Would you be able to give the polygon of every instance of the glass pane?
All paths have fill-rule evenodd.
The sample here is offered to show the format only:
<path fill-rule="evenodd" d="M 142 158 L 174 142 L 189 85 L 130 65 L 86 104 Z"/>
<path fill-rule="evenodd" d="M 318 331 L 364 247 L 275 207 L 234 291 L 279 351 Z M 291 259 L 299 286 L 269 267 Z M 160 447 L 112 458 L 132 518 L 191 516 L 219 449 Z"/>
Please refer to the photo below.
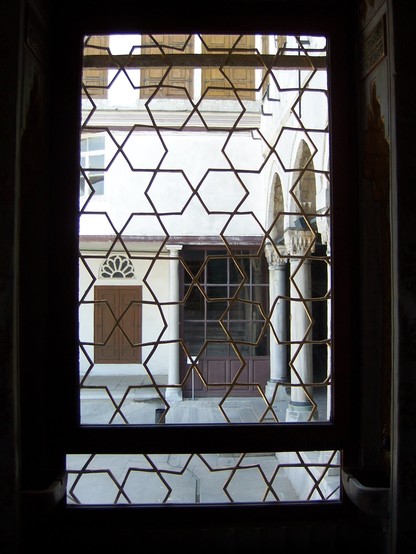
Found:
<path fill-rule="evenodd" d="M 228 279 L 227 275 L 228 261 L 226 258 L 208 258 L 206 266 L 206 281 L 209 283 L 227 283 Z"/>
<path fill-rule="evenodd" d="M 212 359 L 214 360 L 219 357 L 225 357 L 229 356 L 230 351 L 230 347 L 228 341 L 223 341 L 219 342 L 217 338 L 216 340 L 209 340 L 203 353 L 204 358 L 208 359 Z M 225 380 L 221 379 L 222 383 L 222 389 L 225 390 Z"/>
<path fill-rule="evenodd" d="M 218 411 L 221 423 L 240 421 L 244 412 L 250 422 L 263 423 L 266 416 L 275 424 L 331 420 L 332 369 L 331 356 L 331 186 L 326 37 L 306 37 L 246 36 L 242 37 L 145 35 L 107 35 L 99 58 L 84 50 L 85 70 L 99 69 L 106 83 L 106 96 L 98 97 L 88 79 L 84 84 L 87 94 L 82 95 L 80 146 L 83 170 L 80 186 L 80 232 L 79 311 L 81 424 L 155 424 L 155 410 L 189 406 L 188 402 L 208 399 Z M 95 291 L 106 285 L 114 304 L 106 308 L 110 331 L 103 333 L 103 310 L 96 308 Z M 218 46 L 228 64 L 225 73 L 200 60 Z M 129 273 L 107 271 L 112 256 L 125 256 L 129 263 Z M 200 411 L 198 423 L 211 423 L 212 413 Z M 247 66 L 235 65 L 233 56 L 243 53 Z M 199 410 L 196 404 L 184 414 Z M 136 310 L 128 307 L 132 297 Z M 123 295 L 128 284 L 130 297 Z"/>
<path fill-rule="evenodd" d="M 104 194 L 104 176 L 101 174 L 97 175 L 93 174 L 90 174 L 89 177 L 90 184 L 91 184 L 96 194 Z"/>
<path fill-rule="evenodd" d="M 217 299 L 227 299 L 228 297 L 228 290 L 227 286 L 222 286 L 214 285 L 214 286 L 207 284 L 205 288 L 208 301 L 217 301 Z M 211 281 L 208 281 L 209 284 Z"/>
<path fill-rule="evenodd" d="M 103 150 L 105 145 L 105 137 L 101 135 L 102 136 L 94 136 L 89 138 L 88 141 L 88 149 L 91 150 Z"/>
<path fill-rule="evenodd" d="M 201 275 L 196 281 L 203 283 L 204 281 L 204 272 L 200 270 L 203 266 L 204 260 L 204 252 L 198 251 L 188 251 L 186 258 L 186 263 L 184 263 L 184 283 L 190 283 L 198 277 L 196 276 Z"/>
<path fill-rule="evenodd" d="M 205 298 L 202 293 L 198 287 L 193 286 L 190 290 L 185 290 L 185 297 L 184 312 L 186 320 L 205 320 Z"/>
<path fill-rule="evenodd" d="M 203 322 L 191 321 L 186 321 L 184 324 L 184 334 L 187 338 L 186 345 L 188 349 L 188 353 L 193 356 L 195 356 L 199 353 L 203 346 L 206 340 L 205 325 Z"/>
<path fill-rule="evenodd" d="M 195 504 L 212 504 L 276 502 L 283 503 L 323 501 L 321 502 L 336 502 L 341 500 L 340 455 L 338 451 L 309 452 L 288 452 L 201 454 L 158 454 L 94 455 L 88 454 L 67 456 L 68 478 L 67 504 L 98 505 Z M 169 412 L 165 418 L 171 417 Z"/>
<path fill-rule="evenodd" d="M 230 283 L 235 283 L 240 284 L 243 282 L 250 282 L 250 260 L 247 258 L 243 258 L 238 257 L 230 263 Z"/>
<path fill-rule="evenodd" d="M 227 308 L 227 303 L 225 302 L 211 301 L 207 303 L 207 318 L 208 320 L 219 319 L 225 312 Z"/>
<path fill-rule="evenodd" d="M 218 322 L 212 323 L 208 321 L 207 326 L 206 334 L 207 332 L 207 337 L 211 342 L 215 341 L 228 342 L 229 339 L 222 325 Z"/>

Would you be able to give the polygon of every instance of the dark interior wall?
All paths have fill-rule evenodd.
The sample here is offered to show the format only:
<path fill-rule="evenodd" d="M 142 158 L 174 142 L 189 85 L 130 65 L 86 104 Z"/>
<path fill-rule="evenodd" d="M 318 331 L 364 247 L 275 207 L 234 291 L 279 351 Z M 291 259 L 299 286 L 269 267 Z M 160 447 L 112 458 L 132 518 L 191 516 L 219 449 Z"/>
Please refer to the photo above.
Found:
<path fill-rule="evenodd" d="M 15 322 L 16 306 L 16 216 L 17 205 L 16 188 L 19 182 L 17 167 L 16 118 L 19 98 L 16 92 L 19 86 L 19 43 L 20 9 L 19 3 L 10 2 L 2 7 L 0 45 L 3 77 L 1 81 L 0 136 L 0 252 L 0 355 L 1 359 L 0 380 L 0 419 L 1 423 L 0 440 L 0 551 L 9 552 L 15 543 L 18 524 L 19 475 L 18 402 L 17 352 L 15 348 L 16 330 Z M 12 32 L 3 31 L 5 20 Z"/>
<path fill-rule="evenodd" d="M 391 100 L 389 85 L 393 56 L 392 45 L 387 42 L 388 30 L 392 24 L 392 19 L 385 0 L 371 3 L 362 2 L 359 19 L 360 31 L 358 44 L 361 54 L 357 74 L 358 89 L 361 101 L 358 105 L 359 129 L 359 169 L 360 249 L 357 261 L 360 276 L 357 298 L 360 308 L 359 320 L 356 324 L 361 356 L 359 381 L 361 389 L 358 405 L 361 413 L 361 445 L 360 464 L 373 473 L 378 473 L 380 481 L 388 485 L 390 476 L 391 404 L 392 332 L 392 261 L 391 257 L 392 235 L 390 224 L 392 187 L 391 182 L 392 156 L 391 149 L 394 123 L 392 119 Z"/>
<path fill-rule="evenodd" d="M 416 552 L 416 540 L 414 526 L 416 515 L 416 320 L 416 246 L 414 228 L 414 207 L 416 203 L 416 158 L 414 154 L 416 130 L 416 112 L 414 108 L 414 64 L 409 57 L 414 41 L 413 22 L 408 16 L 413 8 L 410 0 L 397 0 L 392 3 L 394 31 L 394 86 L 392 92 L 394 102 L 395 132 L 393 139 L 393 199 L 395 207 L 392 225 L 394 236 L 393 248 L 395 263 L 394 269 L 396 298 L 394 304 L 394 325 L 395 355 L 393 359 L 392 421 L 394 426 L 392 448 L 392 500 L 394 512 L 392 523 L 394 542 L 397 552 Z"/>
<path fill-rule="evenodd" d="M 48 200 L 50 196 L 49 151 L 48 147 L 49 129 L 48 121 L 52 107 L 49 97 L 49 90 L 47 67 L 48 50 L 45 15 L 34 6 L 27 4 L 22 18 L 22 49 L 21 66 L 22 70 L 19 157 L 20 179 L 19 210 L 19 318 L 18 325 L 19 343 L 21 447 L 22 464 L 21 473 L 21 487 L 25 490 L 46 488 L 50 483 L 50 476 L 58 467 L 50 443 L 51 429 L 41 407 L 48 406 L 53 398 L 46 369 L 53 363 L 49 349 L 48 330 L 48 269 L 53 260 L 49 258 L 49 225 Z M 32 241 L 36 235 L 36 248 Z"/>
<path fill-rule="evenodd" d="M 376 93 L 383 98 L 381 108 L 390 155 L 390 192 L 379 197 L 369 175 L 363 173 L 361 223 L 365 238 L 361 248 L 361 284 L 372 289 L 372 295 L 356 293 L 361 307 L 362 365 L 371 367 L 370 380 L 362 379 L 363 402 L 356 401 L 367 424 L 360 436 L 362 461 L 392 476 L 392 540 L 390 548 L 379 522 L 352 509 L 348 520 L 296 521 L 296 514 L 287 521 L 269 521 L 259 513 L 250 525 L 213 515 L 203 523 L 194 515 L 183 521 L 172 518 L 171 525 L 159 525 L 156 519 L 141 525 L 133 519 L 105 521 L 105 535 L 102 521 L 66 520 L 46 512 L 39 515 L 31 506 L 24 513 L 25 499 L 20 490 L 46 488 L 65 466 L 59 447 L 59 421 L 47 418 L 35 407 L 48 405 L 52 413 L 59 398 L 55 391 L 66 387 L 58 372 L 54 381 L 47 378 L 57 359 L 71 367 L 76 352 L 53 340 L 56 321 L 61 310 L 71 310 L 69 299 L 77 284 L 67 278 L 66 295 L 59 294 L 60 304 L 54 302 L 58 291 L 44 287 L 52 275 L 59 273 L 60 259 L 73 249 L 73 236 L 61 229 L 64 243 L 54 244 L 53 229 L 62 223 L 53 206 L 76 210 L 76 197 L 68 197 L 62 176 L 74 171 L 74 160 L 65 150 L 66 136 L 52 137 L 50 131 L 62 109 L 77 116 L 76 98 L 71 105 L 55 100 L 61 87 L 58 73 L 51 79 L 50 64 L 59 60 L 60 41 L 72 40 L 64 26 L 88 11 L 97 10 L 97 32 L 102 26 L 100 7 L 110 6 L 111 2 L 84 1 L 82 11 L 78 2 L 69 3 L 66 10 L 58 11 L 54 2 L 43 0 L 4 1 L 0 32 L 3 72 L 2 88 L 0 160 L 1 259 L 0 266 L 0 320 L 2 367 L 0 374 L 0 420 L 8 423 L 0 433 L 0 482 L 1 553 L 17 552 L 17 543 L 28 553 L 37 544 L 54 553 L 63 541 L 79 552 L 81 537 L 86 550 L 115 551 L 122 543 L 126 549 L 151 548 L 156 542 L 159 550 L 178 545 L 182 550 L 208 552 L 221 547 L 230 551 L 254 552 L 283 545 L 290 554 L 324 547 L 340 552 L 367 546 L 370 552 L 414 553 L 413 529 L 416 500 L 415 480 L 416 470 L 416 400 L 414 332 L 416 325 L 415 246 L 412 232 L 415 158 L 412 154 L 415 119 L 408 77 L 411 33 L 410 0 L 393 0 L 388 40 L 390 57 L 395 54 Z M 362 135 L 357 144 L 364 145 L 368 122 L 371 77 L 363 82 L 357 73 L 357 92 L 364 98 L 361 109 Z M 207 21 L 218 21 L 217 13 L 230 15 L 234 9 L 246 10 L 249 24 L 254 2 L 230 3 L 212 6 Z M 77 79 L 76 67 L 65 66 L 63 79 Z M 385 2 L 356 2 L 370 12 Z M 31 331 L 34 325 L 42 331 L 45 341 L 34 340 Z M 279 0 L 262 3 L 273 14 Z M 30 247 L 33 232 L 38 240 L 36 252 Z M 392 307 L 388 298 L 390 286 L 395 290 Z M 384 244 L 386 239 L 392 244 L 393 257 Z M 387 451 L 384 439 L 390 440 L 393 450 Z M 390 70 L 396 74 L 390 91 Z M 366 444 L 368 428 L 374 432 Z M 389 265 L 395 277 L 388 279 Z M 373 408 L 377 418 L 371 424 Z"/>

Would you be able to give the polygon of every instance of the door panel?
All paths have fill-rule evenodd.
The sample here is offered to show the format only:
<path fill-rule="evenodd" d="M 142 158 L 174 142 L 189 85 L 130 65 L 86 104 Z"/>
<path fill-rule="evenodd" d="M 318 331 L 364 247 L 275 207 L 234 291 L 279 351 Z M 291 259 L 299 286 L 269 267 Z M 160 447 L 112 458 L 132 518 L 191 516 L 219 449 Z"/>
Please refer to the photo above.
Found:
<path fill-rule="evenodd" d="M 225 395 L 230 388 L 230 384 L 235 377 L 240 368 L 241 364 L 238 360 L 227 358 L 208 358 L 199 360 L 197 365 L 200 372 L 209 386 L 205 386 L 195 371 L 193 378 L 190 374 L 183 386 L 183 393 L 184 397 L 191 397 L 192 393 L 198 397 L 220 397 Z M 269 357 L 245 357 L 246 365 L 236 380 L 236 384 L 230 394 L 230 398 L 239 397 L 259 396 L 260 393 L 256 385 L 258 384 L 263 392 L 269 376 Z M 183 371 L 182 379 L 186 372 Z"/>
<path fill-rule="evenodd" d="M 95 346 L 94 351 L 95 363 L 110 363 L 117 360 L 117 331 L 115 328 L 116 322 L 117 296 L 114 287 L 95 287 L 95 294 L 94 317 L 94 342 L 103 344 L 100 346 Z"/>
<path fill-rule="evenodd" d="M 141 363 L 141 305 L 142 291 L 140 286 L 96 286 L 95 291 L 94 322 L 94 343 L 106 343 L 102 345 L 95 344 L 94 352 L 94 363 Z M 117 325 L 117 318 L 121 318 Z"/>

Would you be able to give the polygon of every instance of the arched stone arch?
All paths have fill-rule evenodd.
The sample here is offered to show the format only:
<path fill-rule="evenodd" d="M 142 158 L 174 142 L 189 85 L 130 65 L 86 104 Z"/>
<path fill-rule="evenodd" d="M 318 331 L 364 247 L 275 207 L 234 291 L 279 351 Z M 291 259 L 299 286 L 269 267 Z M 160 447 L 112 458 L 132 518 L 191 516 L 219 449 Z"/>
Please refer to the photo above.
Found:
<path fill-rule="evenodd" d="M 284 201 L 283 189 L 280 177 L 278 173 L 274 173 L 269 193 L 268 207 L 267 220 L 266 224 L 270 232 L 270 236 L 273 242 L 278 242 L 283 238 L 284 230 L 284 214 L 285 210 Z"/>
<path fill-rule="evenodd" d="M 305 225 L 304 220 L 294 214 L 301 213 L 305 215 L 316 213 L 316 181 L 314 169 L 314 165 L 311 151 L 309 145 L 302 139 L 298 146 L 294 166 L 296 170 L 294 173 L 293 182 L 290 191 L 290 211 L 293 212 L 290 218 L 290 227 L 297 227 Z M 310 218 L 308 218 L 309 223 L 312 223 Z"/>

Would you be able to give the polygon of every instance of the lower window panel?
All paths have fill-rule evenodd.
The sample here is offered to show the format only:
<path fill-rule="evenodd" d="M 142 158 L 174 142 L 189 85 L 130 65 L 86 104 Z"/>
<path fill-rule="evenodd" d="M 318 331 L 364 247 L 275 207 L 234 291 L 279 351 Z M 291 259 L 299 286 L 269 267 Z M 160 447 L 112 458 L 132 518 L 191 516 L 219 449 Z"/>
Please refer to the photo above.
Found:
<path fill-rule="evenodd" d="M 67 454 L 67 472 L 68 476 L 67 503 L 73 505 L 113 505 L 206 504 L 306 502 L 310 501 L 329 502 L 339 502 L 341 498 L 340 462 L 342 454 L 338 451 L 286 452 L 194 454 Z"/>

